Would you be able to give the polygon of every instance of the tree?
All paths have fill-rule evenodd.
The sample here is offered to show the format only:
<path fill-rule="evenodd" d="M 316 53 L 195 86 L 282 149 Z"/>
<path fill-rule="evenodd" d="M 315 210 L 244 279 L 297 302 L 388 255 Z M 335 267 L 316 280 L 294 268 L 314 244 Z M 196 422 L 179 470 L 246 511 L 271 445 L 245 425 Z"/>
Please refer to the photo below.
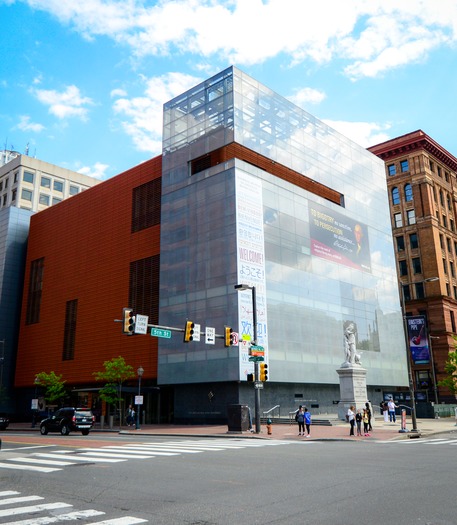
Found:
<path fill-rule="evenodd" d="M 438 385 L 446 388 L 450 390 L 453 394 L 457 394 L 457 350 L 453 351 L 448 353 L 448 357 L 446 362 L 444 366 L 444 370 L 448 376 L 444 379 L 438 382 Z M 454 342 L 454 347 L 457 349 L 457 336 L 453 336 Z"/>
<path fill-rule="evenodd" d="M 56 375 L 54 371 L 49 372 L 51 373 L 41 372 L 36 374 L 35 383 L 36 384 L 44 388 L 44 397 L 46 401 L 50 404 L 56 403 L 60 400 L 66 396 L 65 384 L 66 380 L 62 380 L 62 375 Z"/>
<path fill-rule="evenodd" d="M 104 370 L 99 372 L 94 372 L 94 376 L 97 381 L 103 381 L 106 383 L 99 392 L 100 398 L 110 404 L 114 404 L 118 401 L 119 415 L 119 424 L 122 425 L 122 386 L 124 382 L 136 376 L 133 367 L 127 364 L 122 356 L 103 362 Z"/>

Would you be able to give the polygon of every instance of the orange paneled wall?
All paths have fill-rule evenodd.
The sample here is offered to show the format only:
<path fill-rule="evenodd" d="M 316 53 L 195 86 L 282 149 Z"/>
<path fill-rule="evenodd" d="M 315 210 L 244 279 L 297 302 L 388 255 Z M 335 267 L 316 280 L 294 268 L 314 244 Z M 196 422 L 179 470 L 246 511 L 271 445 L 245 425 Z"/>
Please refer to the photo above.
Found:
<path fill-rule="evenodd" d="M 32 216 L 29 238 L 15 382 L 16 387 L 33 386 L 35 375 L 40 371 L 61 373 L 69 386 L 94 383 L 93 372 L 102 370 L 104 361 L 122 355 L 135 369 L 141 365 L 144 369 L 144 380 L 157 378 L 157 339 L 146 335 L 126 336 L 121 333 L 121 324 L 113 321 L 121 318 L 122 308 L 128 306 L 130 262 L 160 254 L 160 225 L 131 234 L 132 189 L 161 176 L 162 157 L 156 157 L 61 203 Z M 44 257 L 42 297 L 39 323 L 25 325 L 31 261 Z M 77 299 L 78 304 L 74 360 L 62 360 L 63 350 L 66 302 Z"/>

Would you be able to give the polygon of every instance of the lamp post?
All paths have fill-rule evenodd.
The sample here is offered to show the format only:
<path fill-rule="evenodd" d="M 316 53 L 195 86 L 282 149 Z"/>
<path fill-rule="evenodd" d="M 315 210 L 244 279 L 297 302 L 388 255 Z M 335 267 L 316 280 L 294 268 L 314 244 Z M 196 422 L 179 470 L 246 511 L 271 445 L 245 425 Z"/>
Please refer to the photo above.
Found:
<path fill-rule="evenodd" d="M 412 432 L 418 432 L 417 425 L 416 409 L 415 394 L 415 390 L 412 372 L 411 360 L 409 348 L 408 330 L 406 316 L 406 311 L 405 296 L 404 292 L 403 283 L 400 282 L 401 286 L 402 296 L 401 307 L 402 305 L 402 312 L 404 324 L 405 338 L 407 356 L 407 368 L 408 374 L 409 388 L 411 400 Z M 415 284 L 431 282 L 438 281 L 440 277 L 431 277 L 421 281 L 417 281 L 413 283 L 405 283 L 405 286 L 411 284 Z"/>
<path fill-rule="evenodd" d="M 137 430 L 140 429 L 140 407 L 142 406 L 142 402 L 140 405 L 141 387 L 141 379 L 144 372 L 144 370 L 141 366 L 137 369 L 138 381 L 138 392 L 137 407 L 136 428 Z"/>
<path fill-rule="evenodd" d="M 238 284 L 233 287 L 238 291 L 251 290 L 252 296 L 253 322 L 253 336 L 254 340 L 250 343 L 257 346 L 257 315 L 256 292 L 256 287 L 243 284 Z M 261 430 L 260 419 L 260 390 L 256 385 L 255 390 L 255 433 L 259 434 Z M 254 361 L 254 376 L 255 386 L 259 379 L 259 365 L 258 361 Z"/>

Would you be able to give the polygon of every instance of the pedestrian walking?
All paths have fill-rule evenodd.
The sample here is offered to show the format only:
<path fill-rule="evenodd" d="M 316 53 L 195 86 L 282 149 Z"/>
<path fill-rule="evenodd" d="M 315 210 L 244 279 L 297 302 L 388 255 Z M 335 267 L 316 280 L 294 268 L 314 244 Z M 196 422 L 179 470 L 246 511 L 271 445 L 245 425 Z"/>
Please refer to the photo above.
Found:
<path fill-rule="evenodd" d="M 381 405 L 382 412 L 384 420 L 385 423 L 389 422 L 389 419 L 388 408 L 387 404 L 384 400 Z"/>
<path fill-rule="evenodd" d="M 350 436 L 354 436 L 355 418 L 355 407 L 352 405 L 351 405 L 347 413 L 347 417 L 350 424 Z"/>
<path fill-rule="evenodd" d="M 398 408 L 393 399 L 394 398 L 390 398 L 388 403 L 387 406 L 388 406 L 389 420 L 391 422 L 396 422 L 396 418 L 395 409 Z"/>
<path fill-rule="evenodd" d="M 299 431 L 298 435 L 305 435 L 304 431 L 305 429 L 305 418 L 304 411 L 302 405 L 300 405 L 298 411 L 296 412 L 295 419 L 297 421 L 298 425 Z"/>
<path fill-rule="evenodd" d="M 133 405 L 129 405 L 127 412 L 126 420 L 127 426 L 132 426 L 134 422 L 135 412 L 135 411 L 132 406 Z"/>
<path fill-rule="evenodd" d="M 360 409 L 358 409 L 355 417 L 356 417 L 357 436 L 362 436 L 362 415 Z"/>
<path fill-rule="evenodd" d="M 307 433 L 306 437 L 309 438 L 310 436 L 311 417 L 311 415 L 308 409 L 308 408 L 305 407 L 304 412 L 304 420 L 306 428 Z"/>

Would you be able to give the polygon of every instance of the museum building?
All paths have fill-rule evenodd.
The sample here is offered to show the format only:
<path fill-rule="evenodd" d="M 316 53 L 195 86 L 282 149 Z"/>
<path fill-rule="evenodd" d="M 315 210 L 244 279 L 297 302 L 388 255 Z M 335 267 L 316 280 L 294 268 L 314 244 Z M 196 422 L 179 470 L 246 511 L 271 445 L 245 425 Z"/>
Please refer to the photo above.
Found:
<path fill-rule="evenodd" d="M 142 385 L 144 421 L 205 422 L 226 421 L 228 404 L 254 404 L 254 384 L 249 381 L 254 365 L 250 358 L 252 342 L 263 349 L 269 377 L 261 390 L 261 413 L 274 408 L 283 416 L 307 403 L 314 413 L 334 413 L 340 394 L 337 370 L 345 359 L 344 334 L 348 324 L 355 327 L 357 351 L 367 375 L 368 398 L 377 405 L 386 392 L 402 392 L 407 399 L 406 353 L 383 161 L 235 67 L 230 67 L 163 105 L 163 154 L 31 217 L 15 383 L 24 408 L 36 393 L 35 374 L 53 370 L 64 377 L 75 401 L 105 411 L 98 399 L 98 388 L 93 373 L 102 369 L 104 362 L 120 355 L 136 369 L 143 367 Z M 122 334 L 122 308 L 131 307 L 136 314 L 147 315 L 149 324 L 162 330 L 164 337 Z M 185 322 L 195 323 L 193 341 L 183 341 Z M 125 388 L 126 402 L 132 401 L 136 386 L 136 377 Z M 233 345 L 225 346 L 226 327 L 232 332 Z"/>

